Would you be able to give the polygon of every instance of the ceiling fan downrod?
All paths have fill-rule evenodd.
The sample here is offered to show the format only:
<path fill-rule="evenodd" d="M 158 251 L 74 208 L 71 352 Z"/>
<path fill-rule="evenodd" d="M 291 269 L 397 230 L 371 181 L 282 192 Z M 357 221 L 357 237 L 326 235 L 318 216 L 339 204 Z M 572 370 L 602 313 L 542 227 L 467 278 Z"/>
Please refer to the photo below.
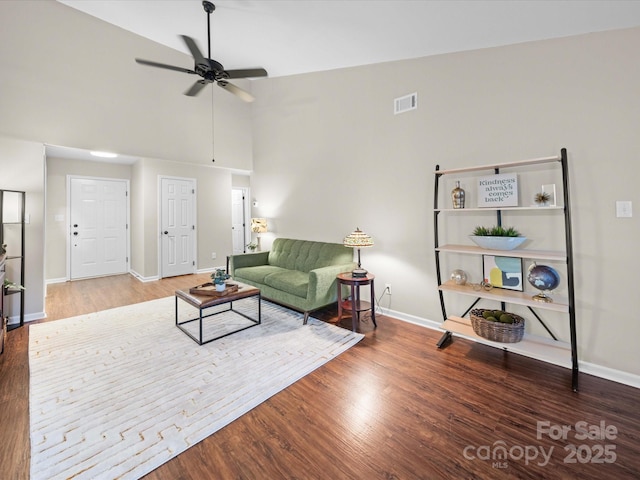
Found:
<path fill-rule="evenodd" d="M 210 18 L 211 14 L 215 9 L 215 5 L 207 0 L 203 0 L 202 4 L 205 11 L 208 15 L 207 16 L 208 41 L 208 58 L 211 59 L 211 39 L 210 22 Z"/>

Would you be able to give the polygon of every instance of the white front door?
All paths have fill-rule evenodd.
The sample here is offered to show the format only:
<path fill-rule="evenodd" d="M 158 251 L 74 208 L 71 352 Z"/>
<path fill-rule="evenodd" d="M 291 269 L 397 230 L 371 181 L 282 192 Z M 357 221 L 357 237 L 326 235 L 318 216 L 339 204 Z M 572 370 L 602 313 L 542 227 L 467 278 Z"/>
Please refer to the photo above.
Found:
<path fill-rule="evenodd" d="M 245 206 L 245 189 L 241 188 L 234 188 L 232 191 L 232 230 L 233 254 L 241 254 L 245 252 L 245 247 L 248 242 L 246 241 L 245 228 L 246 223 Z"/>
<path fill-rule="evenodd" d="M 104 179 L 69 177 L 70 233 L 70 279 L 76 279 L 126 273 L 128 269 L 127 241 L 128 221 L 128 181 Z"/>
<path fill-rule="evenodd" d="M 160 246 L 161 268 L 160 277 L 168 277 L 194 273 L 195 267 L 195 180 L 167 177 L 160 177 L 160 191 L 161 195 L 160 204 L 160 219 L 161 237 Z"/>

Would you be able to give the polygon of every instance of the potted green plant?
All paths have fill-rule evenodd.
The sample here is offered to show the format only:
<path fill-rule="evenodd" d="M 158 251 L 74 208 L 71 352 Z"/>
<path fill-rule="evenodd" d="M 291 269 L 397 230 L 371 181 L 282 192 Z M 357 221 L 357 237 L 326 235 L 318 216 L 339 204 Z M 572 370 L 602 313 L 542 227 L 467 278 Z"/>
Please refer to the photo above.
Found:
<path fill-rule="evenodd" d="M 526 241 L 526 237 L 522 236 L 514 227 L 504 227 L 499 225 L 487 228 L 483 226 L 477 226 L 470 237 L 472 241 L 482 248 L 501 250 L 511 250 L 517 247 Z"/>
<path fill-rule="evenodd" d="M 21 290 L 25 290 L 25 288 L 21 285 L 15 283 L 5 278 L 3 287 L 5 290 L 5 292 L 16 292 Z"/>
<path fill-rule="evenodd" d="M 216 290 L 221 292 L 225 290 L 226 286 L 226 282 L 230 277 L 230 275 L 226 273 L 225 269 L 220 269 L 220 268 L 210 275 L 215 286 Z"/>
<path fill-rule="evenodd" d="M 257 248 L 257 246 L 258 246 L 256 242 L 252 241 L 246 245 L 246 247 L 250 252 L 254 252 Z"/>

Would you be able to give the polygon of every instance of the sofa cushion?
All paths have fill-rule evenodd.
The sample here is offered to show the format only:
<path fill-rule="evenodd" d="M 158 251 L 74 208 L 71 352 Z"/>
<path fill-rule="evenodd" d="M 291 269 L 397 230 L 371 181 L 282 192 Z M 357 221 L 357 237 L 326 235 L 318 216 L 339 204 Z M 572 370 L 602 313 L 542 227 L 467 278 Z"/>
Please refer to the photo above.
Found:
<path fill-rule="evenodd" d="M 236 277 L 258 283 L 266 284 L 265 278 L 273 273 L 288 272 L 284 269 L 276 266 L 268 265 L 261 265 L 259 266 L 247 267 L 235 269 L 234 274 L 234 278 Z"/>
<path fill-rule="evenodd" d="M 340 244 L 326 243 L 292 239 L 276 238 L 273 243 L 270 251 L 268 260 L 269 264 L 291 270 L 295 270 L 308 273 L 310 271 L 317 268 L 333 265 L 348 264 L 353 261 L 353 249 L 344 246 Z"/>
<path fill-rule="evenodd" d="M 265 277 L 265 284 L 271 287 L 297 296 L 303 298 L 307 298 L 309 279 L 309 274 L 295 270 L 284 270 L 282 271 L 272 273 Z"/>

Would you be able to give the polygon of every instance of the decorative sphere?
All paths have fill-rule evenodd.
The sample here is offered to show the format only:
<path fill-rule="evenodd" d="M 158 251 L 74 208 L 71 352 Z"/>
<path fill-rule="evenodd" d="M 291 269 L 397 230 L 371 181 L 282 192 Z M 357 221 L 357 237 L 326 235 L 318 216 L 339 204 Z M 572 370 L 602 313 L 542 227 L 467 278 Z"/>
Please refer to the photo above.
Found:
<path fill-rule="evenodd" d="M 531 285 L 540 290 L 545 291 L 549 291 L 557 288 L 560 282 L 560 277 L 557 271 L 551 267 L 546 265 L 537 265 L 534 263 L 529 268 L 527 278 Z"/>
<path fill-rule="evenodd" d="M 455 283 L 457 285 L 465 285 L 467 280 L 467 276 L 465 272 L 463 270 L 457 269 L 451 273 L 451 278 Z"/>

